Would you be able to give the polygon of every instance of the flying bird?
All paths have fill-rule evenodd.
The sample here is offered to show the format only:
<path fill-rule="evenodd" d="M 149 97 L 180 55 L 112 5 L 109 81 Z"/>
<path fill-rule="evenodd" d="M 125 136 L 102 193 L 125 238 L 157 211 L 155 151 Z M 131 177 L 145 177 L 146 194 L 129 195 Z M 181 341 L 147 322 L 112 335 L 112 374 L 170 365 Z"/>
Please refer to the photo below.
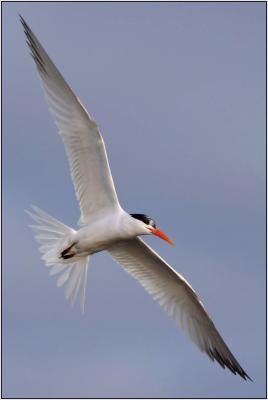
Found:
<path fill-rule="evenodd" d="M 162 259 L 156 252 L 140 238 L 144 235 L 154 235 L 172 244 L 172 240 L 158 228 L 154 220 L 148 216 L 140 213 L 130 214 L 123 210 L 119 202 L 108 161 L 104 141 L 96 123 L 79 100 L 52 61 L 24 19 L 20 16 L 29 47 L 42 83 L 47 103 L 63 141 L 68 158 L 72 179 L 81 214 L 79 222 L 80 227 L 77 231 L 66 225 L 34 206 L 28 212 L 36 224 L 31 226 L 35 233 L 35 238 L 40 244 L 39 250 L 45 263 L 50 269 L 50 275 L 57 275 L 57 286 L 65 285 L 66 298 L 73 303 L 79 298 L 82 310 L 84 310 L 88 264 L 91 256 L 95 253 L 106 250 L 119 264 L 143 286 L 162 307 L 189 335 L 191 339 L 212 361 L 216 360 L 223 368 L 227 367 L 232 373 L 240 375 L 244 380 L 251 379 L 233 355 L 222 338 L 195 291 L 185 279 Z"/>

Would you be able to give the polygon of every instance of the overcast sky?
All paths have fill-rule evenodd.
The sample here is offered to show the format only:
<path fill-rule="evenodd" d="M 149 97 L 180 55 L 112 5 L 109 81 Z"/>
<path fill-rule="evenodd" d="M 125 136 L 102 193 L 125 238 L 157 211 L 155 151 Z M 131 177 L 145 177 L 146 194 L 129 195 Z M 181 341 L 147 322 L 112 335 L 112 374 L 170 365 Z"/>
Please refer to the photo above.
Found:
<path fill-rule="evenodd" d="M 3 397 L 265 397 L 265 47 L 265 3 L 94 3 L 14 3 L 3 3 L 3 220 L 4 224 L 3 251 Z M 155 237 L 146 239 L 174 268 L 185 276 L 201 297 L 214 322 L 242 366 L 255 382 L 246 382 L 212 362 L 194 346 L 143 289 L 105 253 L 96 255 L 90 259 L 85 315 L 81 315 L 79 308 L 69 306 L 42 262 L 28 225 L 30 220 L 23 210 L 34 204 L 75 228 L 79 212 L 62 143 L 44 100 L 38 76 L 28 51 L 17 13 L 23 15 L 65 77 L 98 123 L 104 137 L 114 178 L 121 204 L 128 212 L 149 214 L 176 243 L 175 249 Z"/>

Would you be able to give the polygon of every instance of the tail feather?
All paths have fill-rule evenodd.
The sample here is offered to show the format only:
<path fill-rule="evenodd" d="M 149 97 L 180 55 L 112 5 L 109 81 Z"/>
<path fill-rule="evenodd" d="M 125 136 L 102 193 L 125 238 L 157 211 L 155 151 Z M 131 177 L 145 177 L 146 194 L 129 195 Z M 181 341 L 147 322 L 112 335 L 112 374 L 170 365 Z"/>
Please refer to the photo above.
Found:
<path fill-rule="evenodd" d="M 40 245 L 39 250 L 42 254 L 42 258 L 47 266 L 51 268 L 49 272 L 51 276 L 58 275 L 57 280 L 57 286 L 59 287 L 65 285 L 65 293 L 67 301 L 71 301 L 73 305 L 79 295 L 80 304 L 83 312 L 84 310 L 87 274 L 89 256 L 84 256 L 80 257 L 75 255 L 70 258 L 64 260 L 61 256 L 62 252 L 73 244 L 75 240 L 76 231 L 46 213 L 35 206 L 32 206 L 32 210 L 27 212 L 37 224 L 35 225 L 29 225 L 35 233 L 35 238 Z"/>
<path fill-rule="evenodd" d="M 71 304 L 74 304 L 76 300 L 78 295 L 79 295 L 79 299 L 82 311 L 84 311 L 85 299 L 85 291 L 86 287 L 87 275 L 88 261 L 89 257 L 82 257 L 80 263 L 80 268 L 77 268 L 77 266 L 73 267 L 70 273 L 70 277 L 66 286 L 66 299 L 71 301 Z"/>

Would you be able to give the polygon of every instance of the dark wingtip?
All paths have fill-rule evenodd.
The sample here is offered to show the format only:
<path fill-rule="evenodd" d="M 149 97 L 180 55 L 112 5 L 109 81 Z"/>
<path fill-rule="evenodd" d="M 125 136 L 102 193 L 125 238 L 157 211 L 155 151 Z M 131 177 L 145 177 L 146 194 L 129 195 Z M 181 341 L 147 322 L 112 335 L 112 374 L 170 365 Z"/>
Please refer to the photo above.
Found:
<path fill-rule="evenodd" d="M 38 46 L 35 40 L 34 35 L 30 28 L 22 16 L 19 13 L 20 21 L 22 24 L 26 38 L 26 42 L 31 51 L 31 54 L 40 73 L 44 75 L 48 75 L 46 70 L 45 65 L 39 51 Z"/>
<path fill-rule="evenodd" d="M 27 28 L 25 27 L 28 27 L 26 22 L 24 18 L 23 18 L 21 14 L 18 14 L 20 19 L 20 21 L 25 29 Z"/>
<path fill-rule="evenodd" d="M 31 31 L 30 30 L 29 26 L 28 25 L 24 19 L 21 14 L 18 14 L 20 19 L 20 21 L 24 29 L 25 34 L 27 35 L 27 32 Z"/>
<path fill-rule="evenodd" d="M 244 378 L 245 380 L 249 380 L 253 383 L 254 383 L 253 379 L 244 371 L 245 377 Z"/>
<path fill-rule="evenodd" d="M 250 377 L 243 369 L 235 359 L 233 357 L 233 360 L 229 359 L 228 358 L 223 356 L 216 348 L 212 348 L 207 351 L 208 356 L 214 361 L 215 359 L 224 370 L 226 366 L 234 375 L 238 375 L 246 381 L 249 380 L 253 383 L 253 381 Z"/>

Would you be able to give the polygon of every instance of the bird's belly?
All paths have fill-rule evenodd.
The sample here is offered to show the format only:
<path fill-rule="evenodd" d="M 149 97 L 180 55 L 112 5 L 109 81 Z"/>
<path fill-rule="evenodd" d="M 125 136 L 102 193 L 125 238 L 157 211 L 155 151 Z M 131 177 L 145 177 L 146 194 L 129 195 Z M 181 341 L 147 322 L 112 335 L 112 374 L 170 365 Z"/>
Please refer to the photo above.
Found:
<path fill-rule="evenodd" d="M 122 236 L 114 231 L 106 231 L 94 229 L 87 227 L 80 229 L 77 233 L 75 248 L 77 253 L 82 255 L 87 254 L 91 254 L 102 251 L 106 249 L 112 244 L 117 241 L 122 240 Z"/>

